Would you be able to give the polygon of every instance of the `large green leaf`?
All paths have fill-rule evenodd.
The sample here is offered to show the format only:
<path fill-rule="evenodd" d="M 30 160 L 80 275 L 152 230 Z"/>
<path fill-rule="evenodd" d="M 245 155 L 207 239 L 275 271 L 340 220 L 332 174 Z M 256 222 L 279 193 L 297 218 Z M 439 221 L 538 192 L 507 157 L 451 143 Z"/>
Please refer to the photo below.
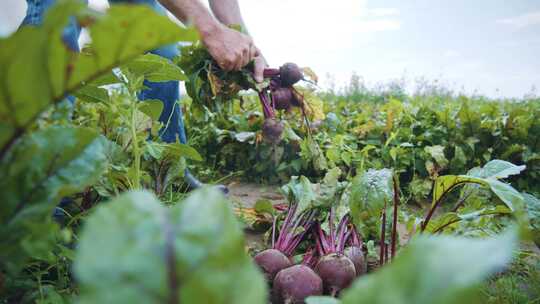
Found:
<path fill-rule="evenodd" d="M 446 228 L 452 225 L 461 221 L 472 221 L 484 216 L 495 215 L 500 215 L 511 214 L 512 212 L 509 208 L 504 205 L 499 205 L 494 207 L 487 207 L 473 212 L 463 213 L 452 212 L 448 212 L 434 220 L 430 221 L 425 230 L 425 231 L 433 233 L 442 231 Z"/>
<path fill-rule="evenodd" d="M 520 193 L 511 186 L 496 179 L 488 178 L 481 178 L 465 175 L 447 175 L 436 178 L 434 189 L 433 191 L 432 206 L 433 207 L 440 202 L 441 198 L 460 185 L 470 184 L 478 184 L 488 188 L 503 202 L 513 211 L 523 207 L 523 198 Z"/>
<path fill-rule="evenodd" d="M 34 256 L 46 254 L 49 249 L 46 244 L 37 245 L 31 242 L 37 242 L 41 239 L 46 240 L 50 239 L 51 227 L 50 219 L 52 210 L 62 197 L 72 194 L 97 181 L 108 165 L 105 151 L 110 143 L 103 137 L 91 130 L 82 128 L 50 127 L 23 138 L 7 156 L 0 163 L 0 167 L 3 177 L 0 181 L 0 191 L 2 195 L 2 202 L 0 206 L 0 222 L 2 226 L 0 233 L 0 258 L 1 264 L 16 268 L 29 256 Z M 34 240 L 29 243 L 28 239 Z"/>
<path fill-rule="evenodd" d="M 136 75 L 144 76 L 144 78 L 150 81 L 157 82 L 176 80 L 186 80 L 187 78 L 179 67 L 166 58 L 153 54 L 146 54 L 135 59 L 124 66 L 128 70 Z"/>
<path fill-rule="evenodd" d="M 484 167 L 471 169 L 467 174 L 468 175 L 481 178 L 504 179 L 512 175 L 516 175 L 521 173 L 527 167 L 524 165 L 518 166 L 506 161 L 500 160 L 492 160 L 484 165 Z"/>
<path fill-rule="evenodd" d="M 185 201 L 169 209 L 161 205 L 154 196 L 146 192 L 130 192 L 100 207 L 88 219 L 80 238 L 75 267 L 75 271 L 81 285 L 81 303 L 90 303 L 266 303 L 266 291 L 264 279 L 245 252 L 244 236 L 228 202 L 216 190 L 204 189 L 195 192 Z"/>
<path fill-rule="evenodd" d="M 535 243 L 540 247 L 540 199 L 539 199 L 532 195 L 527 193 L 522 193 L 525 200 L 530 227 L 533 233 L 533 238 Z"/>
<path fill-rule="evenodd" d="M 392 206 L 394 192 L 393 187 L 393 174 L 391 169 L 385 169 L 377 170 L 371 169 L 366 172 L 355 177 L 351 184 L 351 191 L 349 203 L 352 217 L 356 226 L 362 233 L 366 237 L 370 235 L 378 234 L 379 221 L 381 213 L 385 205 Z"/>
<path fill-rule="evenodd" d="M 47 15 L 42 27 L 24 27 L 9 37 L 0 41 L 0 129 L 3 133 L 0 137 L 0 155 L 4 154 L 9 147 L 25 130 L 51 103 L 59 101 L 67 94 L 77 91 L 90 82 L 109 72 L 113 68 L 133 59 L 137 56 L 162 45 L 179 41 L 193 41 L 197 32 L 177 26 L 165 16 L 159 15 L 146 6 L 124 5 L 114 5 L 103 15 L 91 13 L 79 2 L 66 0 L 53 7 Z M 92 40 L 92 52 L 79 54 L 68 49 L 61 40 L 61 34 L 71 15 L 77 16 L 83 24 L 90 24 L 89 28 Z M 105 96 L 99 92 L 100 98 Z"/>
<path fill-rule="evenodd" d="M 510 231 L 496 238 L 483 240 L 441 236 L 422 236 L 412 241 L 394 261 L 375 273 L 360 278 L 347 290 L 343 293 L 342 304 L 356 304 L 367 303 L 372 304 L 385 303 L 402 304 L 409 303 L 414 304 L 461 303 L 476 303 L 475 290 L 476 284 L 491 274 L 502 269 L 511 260 L 513 251 L 516 247 L 517 241 L 516 232 Z"/>

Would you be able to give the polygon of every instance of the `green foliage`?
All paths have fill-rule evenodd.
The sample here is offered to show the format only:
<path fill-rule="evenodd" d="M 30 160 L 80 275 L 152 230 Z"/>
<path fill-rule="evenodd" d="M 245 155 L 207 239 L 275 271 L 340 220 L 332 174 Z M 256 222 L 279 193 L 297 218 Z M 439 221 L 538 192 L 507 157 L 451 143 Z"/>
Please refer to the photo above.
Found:
<path fill-rule="evenodd" d="M 108 91 L 100 86 L 121 82 L 111 70 L 158 46 L 180 40 L 190 41 L 196 38 L 195 31 L 179 27 L 164 16 L 160 16 L 147 7 L 127 5 L 113 6 L 105 15 L 90 10 L 77 1 L 59 1 L 48 13 L 41 27 L 24 26 L 11 36 L 0 40 L 0 166 L 3 176 L 0 185 L 2 196 L 0 223 L 3 227 L 0 233 L 0 295 L 9 302 L 60 301 L 73 291 L 69 271 L 72 254 L 69 248 L 76 227 L 85 210 L 98 200 L 90 187 L 115 174 L 117 160 L 122 158 L 124 146 L 119 147 L 100 134 L 99 129 L 72 123 L 68 120 L 70 104 L 61 101 L 67 94 L 74 94 L 81 100 L 101 104 L 110 102 Z M 183 75 L 178 68 L 160 59 L 148 55 L 125 67 L 126 73 L 136 74 L 141 85 L 145 76 L 154 80 L 183 79 Z M 71 15 L 88 28 L 92 39 L 92 46 L 77 54 L 66 47 L 61 40 L 63 30 Z M 75 215 L 62 210 L 69 219 L 68 226 L 62 229 L 52 218 L 53 208 L 64 197 L 69 197 L 79 209 Z M 150 121 L 161 108 L 149 102 L 133 105 L 131 118 L 148 115 Z M 182 146 L 171 149 L 171 154 L 183 160 L 179 155 L 185 153 L 186 157 L 201 158 L 192 148 Z M 133 181 L 138 180 L 125 173 Z"/>
<path fill-rule="evenodd" d="M 50 251 L 55 242 L 53 230 L 58 229 L 50 217 L 55 204 L 63 197 L 73 194 L 96 182 L 107 167 L 106 150 L 111 143 L 93 130 L 70 127 L 49 127 L 26 136 L 16 145 L 0 163 L 0 169 L 6 176 L 0 180 L 0 190 L 2 198 L 0 222 L 3 228 L 0 232 L 0 267 L 16 272 L 30 257 L 46 260 L 51 256 Z"/>
<path fill-rule="evenodd" d="M 157 303 L 169 302 L 198 303 L 266 303 L 266 290 L 263 278 L 246 254 L 243 234 L 228 202 L 216 190 L 203 189 L 195 192 L 183 202 L 170 208 L 162 207 L 154 196 L 146 192 L 133 192 L 125 194 L 99 208 L 88 219 L 80 238 L 75 267 L 76 274 L 81 283 L 82 292 L 80 302 L 85 303 L 125 303 L 134 302 Z"/>
<path fill-rule="evenodd" d="M 377 272 L 358 279 L 350 288 L 343 292 L 341 303 L 418 303 L 477 303 L 476 284 L 489 275 L 500 270 L 511 260 L 513 251 L 517 244 L 516 232 L 508 232 L 494 239 L 479 240 L 441 236 L 422 236 L 412 241 L 394 261 Z"/>
<path fill-rule="evenodd" d="M 379 234 L 381 213 L 384 208 L 392 205 L 394 195 L 393 184 L 393 171 L 388 169 L 375 170 L 371 169 L 361 174 L 356 176 L 351 183 L 351 193 L 349 203 L 353 220 L 358 230 L 366 237 L 377 237 Z"/>
<path fill-rule="evenodd" d="M 523 193 L 523 195 L 526 205 L 527 212 L 530 223 L 530 228 L 532 232 L 534 242 L 540 247 L 540 199 L 537 198 L 527 193 Z"/>
<path fill-rule="evenodd" d="M 42 27 L 23 27 L 11 36 L 0 41 L 0 99 L 1 135 L 0 139 L 1 155 L 11 146 L 51 103 L 58 102 L 68 94 L 78 91 L 87 83 L 95 81 L 115 67 L 153 48 L 180 40 L 192 40 L 195 36 L 194 32 L 177 26 L 164 16 L 160 16 L 143 6 L 114 6 L 104 15 L 97 15 L 84 8 L 82 3 L 74 1 L 63 1 L 50 10 Z M 90 24 L 89 29 L 92 40 L 91 54 L 81 54 L 71 51 L 65 47 L 61 39 L 62 30 L 73 14 L 84 24 Z M 99 93 L 94 89 L 94 97 L 104 97 L 103 92 Z M 32 90 L 27 89 L 27 84 L 32 84 Z"/>
<path fill-rule="evenodd" d="M 493 160 L 481 168 L 476 168 L 469 171 L 469 175 L 463 175 L 457 176 L 451 175 L 438 177 L 435 181 L 433 191 L 431 209 L 422 225 L 422 229 L 431 232 L 437 232 L 450 225 L 464 219 L 469 220 L 481 216 L 497 214 L 507 214 L 511 213 L 522 222 L 526 221 L 525 207 L 523 196 L 510 185 L 498 180 L 512 175 L 519 174 L 526 166 L 516 166 L 508 162 L 497 160 Z M 440 206 L 444 198 L 453 190 L 457 187 L 466 184 L 477 184 L 489 188 L 492 193 L 504 203 L 507 207 L 502 207 L 498 206 L 494 208 L 489 207 L 465 214 L 458 214 L 454 212 L 445 214 L 435 223 L 430 223 L 430 220 L 436 208 Z M 453 211 L 457 211 L 465 202 L 465 200 L 478 188 L 471 188 L 464 190 L 468 192 L 457 204 Z"/>

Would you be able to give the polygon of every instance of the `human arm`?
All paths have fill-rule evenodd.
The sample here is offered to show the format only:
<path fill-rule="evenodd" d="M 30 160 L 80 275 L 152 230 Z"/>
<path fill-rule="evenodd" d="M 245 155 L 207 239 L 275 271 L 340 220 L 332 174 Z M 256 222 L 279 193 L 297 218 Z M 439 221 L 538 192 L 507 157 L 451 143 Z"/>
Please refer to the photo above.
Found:
<path fill-rule="evenodd" d="M 245 32 L 248 33 L 248 31 L 241 14 L 240 8 L 237 0 L 208 0 L 212 11 L 218 20 L 223 24 L 228 25 L 232 24 L 236 24 L 240 25 Z M 268 66 L 265 59 L 259 51 L 258 51 L 259 55 L 254 58 L 254 72 L 255 80 L 259 82 L 263 82 L 263 74 L 264 68 Z"/>
<path fill-rule="evenodd" d="M 226 70 L 239 70 L 253 59 L 259 55 L 258 49 L 254 46 L 252 39 L 248 35 L 241 33 L 229 28 L 217 20 L 199 0 L 159 0 L 162 5 L 166 7 L 169 11 L 184 23 L 193 25 L 200 33 L 202 41 L 205 45 L 212 56 L 217 62 L 220 67 Z"/>

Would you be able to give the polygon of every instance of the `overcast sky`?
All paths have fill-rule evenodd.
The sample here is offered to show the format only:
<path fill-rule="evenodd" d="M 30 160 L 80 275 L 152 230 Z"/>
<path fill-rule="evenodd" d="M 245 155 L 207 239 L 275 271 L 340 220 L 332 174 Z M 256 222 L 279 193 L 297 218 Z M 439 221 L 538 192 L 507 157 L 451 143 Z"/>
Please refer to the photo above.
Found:
<path fill-rule="evenodd" d="M 431 80 L 438 79 L 452 88 L 469 93 L 477 92 L 491 96 L 520 97 L 531 92 L 533 85 L 540 89 L 540 0 L 381 0 L 376 1 L 360 0 L 240 0 L 242 11 L 250 32 L 272 67 L 288 61 L 311 67 L 322 79 L 324 85 L 328 85 L 327 74 L 333 75 L 338 86 L 348 81 L 352 72 L 356 72 L 370 85 L 404 77 L 411 82 L 420 77 Z M 24 0 L 0 0 L 0 35 L 4 36 L 12 32 L 23 17 L 26 4 Z M 102 7 L 106 4 L 106 0 L 90 0 L 92 5 Z"/>

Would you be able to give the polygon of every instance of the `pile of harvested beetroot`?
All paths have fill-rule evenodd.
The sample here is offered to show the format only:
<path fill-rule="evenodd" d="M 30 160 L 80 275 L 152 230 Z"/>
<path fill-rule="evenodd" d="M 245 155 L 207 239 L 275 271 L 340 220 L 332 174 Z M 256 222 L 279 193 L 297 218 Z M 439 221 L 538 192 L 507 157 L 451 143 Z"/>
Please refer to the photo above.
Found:
<path fill-rule="evenodd" d="M 324 295 L 338 298 L 342 290 L 350 286 L 356 278 L 376 269 L 393 259 L 397 251 L 397 219 L 399 200 L 397 185 L 394 179 L 394 193 L 390 203 L 383 206 L 377 213 L 380 217 L 378 222 L 377 237 L 380 241 L 376 249 L 372 241 L 364 243 L 361 229 L 354 224 L 363 224 L 353 218 L 349 202 L 351 185 L 345 182 L 337 182 L 336 172 L 329 172 L 324 179 L 328 181 L 334 180 L 326 185 L 313 184 L 303 177 L 292 179 L 290 183 L 282 187 L 282 192 L 288 197 L 289 205 L 285 209 L 282 205 L 274 206 L 273 221 L 266 235 L 266 249 L 254 254 L 253 259 L 264 274 L 271 291 L 271 300 L 273 304 L 286 303 L 304 303 L 307 297 Z M 392 215 L 387 217 L 387 211 Z"/>
<path fill-rule="evenodd" d="M 318 221 L 317 210 L 311 210 L 296 214 L 297 204 L 293 203 L 289 207 L 279 229 L 276 226 L 277 216 L 274 221 L 271 233 L 271 247 L 257 254 L 253 259 L 262 270 L 272 289 L 272 303 L 303 303 L 304 299 L 310 296 L 327 294 L 333 296 L 337 296 L 341 290 L 349 286 L 356 277 L 366 273 L 366 262 L 361 238 L 346 214 L 335 226 L 335 214 L 331 208 L 325 222 Z M 302 244 L 304 253 L 300 263 L 295 263 L 293 258 L 296 254 L 300 244 Z"/>

